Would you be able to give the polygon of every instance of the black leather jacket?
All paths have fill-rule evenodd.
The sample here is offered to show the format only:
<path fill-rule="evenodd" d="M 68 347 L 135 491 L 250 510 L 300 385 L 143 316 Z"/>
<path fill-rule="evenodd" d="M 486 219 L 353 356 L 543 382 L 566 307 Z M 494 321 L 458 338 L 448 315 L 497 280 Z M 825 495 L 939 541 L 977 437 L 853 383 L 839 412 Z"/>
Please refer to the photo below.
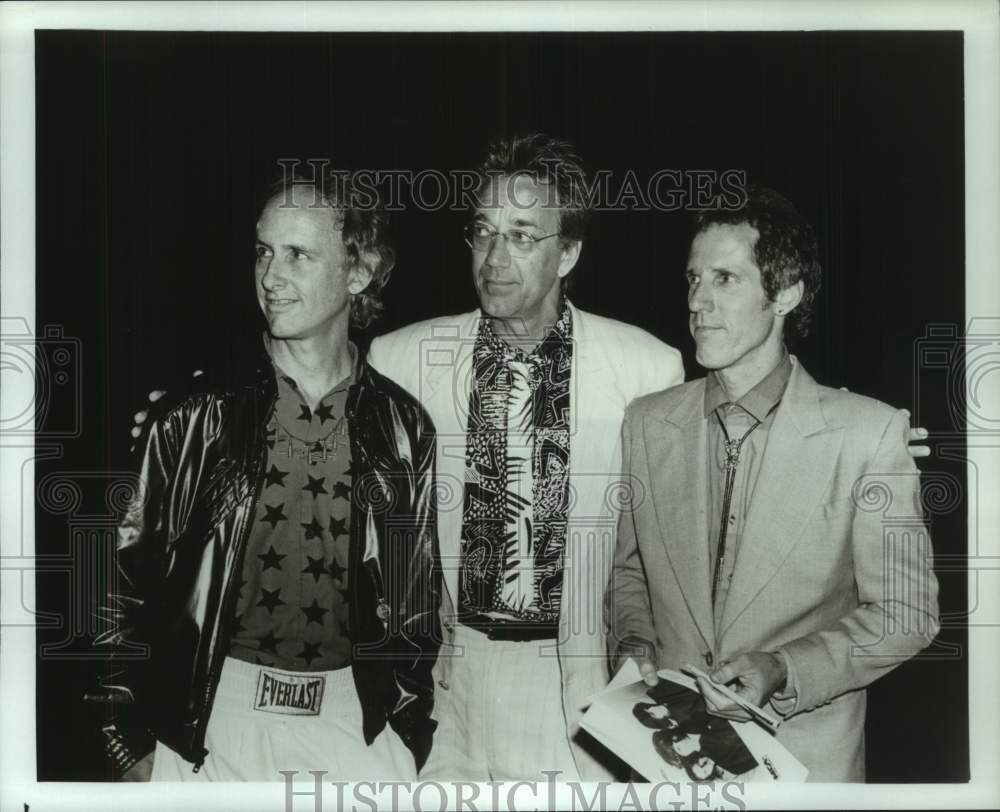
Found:
<path fill-rule="evenodd" d="M 160 740 L 198 768 L 206 757 L 205 733 L 223 661 L 228 650 L 242 564 L 265 471 L 265 428 L 277 396 L 273 364 L 263 351 L 244 371 L 229 372 L 223 379 L 208 374 L 195 379 L 193 394 L 151 413 L 149 433 L 143 446 L 139 487 L 117 532 L 118 583 L 110 597 L 111 628 L 95 642 L 110 649 L 101 689 L 87 698 L 114 706 L 113 719 L 101 729 L 118 770 L 124 772 Z M 434 728 L 432 667 L 440 644 L 439 616 L 440 582 L 434 491 L 434 430 L 429 416 L 407 392 L 360 361 L 347 399 L 347 414 L 354 473 L 348 568 L 352 594 L 348 619 L 355 646 L 351 668 L 363 712 L 363 734 L 369 745 L 388 723 L 412 751 L 419 769 L 429 752 Z M 128 659 L 121 646 L 148 643 L 148 656 Z M 365 550 L 377 549 L 377 558 L 363 561 Z"/>

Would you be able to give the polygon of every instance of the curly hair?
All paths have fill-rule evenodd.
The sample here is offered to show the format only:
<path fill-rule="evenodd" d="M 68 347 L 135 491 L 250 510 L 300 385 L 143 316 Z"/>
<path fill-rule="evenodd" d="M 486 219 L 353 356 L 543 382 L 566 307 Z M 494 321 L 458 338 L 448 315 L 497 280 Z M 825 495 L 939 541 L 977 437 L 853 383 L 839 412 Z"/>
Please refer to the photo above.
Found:
<path fill-rule="evenodd" d="M 559 239 L 565 249 L 570 243 L 584 240 L 589 212 L 589 182 L 585 168 L 574 147 L 567 141 L 539 133 L 532 133 L 496 139 L 490 144 L 486 157 L 477 170 L 481 178 L 479 192 L 494 178 L 526 175 L 539 184 L 550 184 L 554 190 L 559 211 Z M 567 289 L 571 275 L 562 278 L 563 291 Z"/>
<path fill-rule="evenodd" d="M 654 730 L 665 729 L 670 726 L 664 723 L 666 720 L 655 719 L 648 712 L 650 708 L 663 703 L 645 702 L 641 701 L 633 705 L 632 711 L 634 718 L 646 727 Z M 669 716 L 664 718 L 669 720 Z"/>
<path fill-rule="evenodd" d="M 735 225 L 746 224 L 758 231 L 758 237 L 752 249 L 752 259 L 761 272 L 763 288 L 769 300 L 773 302 L 780 291 L 802 280 L 803 292 L 801 301 L 786 317 L 788 328 L 787 337 L 804 339 L 808 334 L 812 319 L 815 299 L 821 285 L 821 269 L 818 244 L 813 228 L 801 215 L 790 200 L 774 190 L 761 186 L 752 185 L 747 188 L 747 199 L 741 207 L 734 209 L 717 209 L 696 212 L 694 219 L 694 237 L 714 225 Z"/>
<path fill-rule="evenodd" d="M 388 282 L 396 261 L 389 231 L 389 218 L 373 186 L 356 183 L 356 172 L 324 168 L 322 172 L 316 172 L 310 177 L 296 171 L 290 175 L 285 173 L 270 184 L 264 205 L 279 194 L 288 194 L 295 187 L 309 188 L 335 212 L 334 227 L 339 233 L 347 255 L 350 269 L 362 268 L 370 274 L 370 282 L 362 292 L 351 296 L 350 307 L 350 323 L 356 328 L 365 329 L 381 316 L 384 309 L 381 293 Z"/>
<path fill-rule="evenodd" d="M 673 746 L 674 738 L 669 731 L 660 730 L 652 734 L 652 742 L 655 750 L 665 761 L 673 766 L 678 767 L 682 766 L 683 760 L 681 756 L 674 750 Z"/>

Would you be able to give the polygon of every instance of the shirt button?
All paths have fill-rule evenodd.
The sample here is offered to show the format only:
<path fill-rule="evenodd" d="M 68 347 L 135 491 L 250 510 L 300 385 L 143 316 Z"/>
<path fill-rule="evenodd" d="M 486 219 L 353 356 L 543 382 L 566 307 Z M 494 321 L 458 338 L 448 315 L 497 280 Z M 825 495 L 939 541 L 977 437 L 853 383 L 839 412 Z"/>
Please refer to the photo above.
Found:
<path fill-rule="evenodd" d="M 729 521 L 730 525 L 731 525 L 735 524 L 736 520 L 736 519 L 735 515 L 730 515 L 729 517 Z"/>
<path fill-rule="evenodd" d="M 450 687 L 447 681 L 443 679 L 442 679 L 438 681 L 438 685 L 444 690 L 449 690 Z"/>
<path fill-rule="evenodd" d="M 712 667 L 714 660 L 713 655 L 710 651 L 706 651 L 703 656 L 706 663 L 709 667 Z"/>

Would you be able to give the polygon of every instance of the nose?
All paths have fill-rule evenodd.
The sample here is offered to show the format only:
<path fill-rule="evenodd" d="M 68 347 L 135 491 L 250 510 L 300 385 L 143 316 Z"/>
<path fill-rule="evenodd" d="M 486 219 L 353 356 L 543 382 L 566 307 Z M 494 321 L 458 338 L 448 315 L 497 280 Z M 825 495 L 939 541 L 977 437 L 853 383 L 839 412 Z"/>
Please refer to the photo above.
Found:
<path fill-rule="evenodd" d="M 280 260 L 276 257 L 258 258 L 258 266 L 263 265 L 263 272 L 260 277 L 261 285 L 265 290 L 270 291 L 277 289 L 283 285 L 285 281 L 284 269 Z"/>
<path fill-rule="evenodd" d="M 689 285 L 688 296 L 689 311 L 694 313 L 703 312 L 711 312 L 714 308 L 714 304 L 709 286 L 700 278 L 695 280 Z"/>
<path fill-rule="evenodd" d="M 490 267 L 505 267 L 510 264 L 510 255 L 507 249 L 505 235 L 501 233 L 494 234 L 492 243 L 485 259 L 485 264 Z"/>

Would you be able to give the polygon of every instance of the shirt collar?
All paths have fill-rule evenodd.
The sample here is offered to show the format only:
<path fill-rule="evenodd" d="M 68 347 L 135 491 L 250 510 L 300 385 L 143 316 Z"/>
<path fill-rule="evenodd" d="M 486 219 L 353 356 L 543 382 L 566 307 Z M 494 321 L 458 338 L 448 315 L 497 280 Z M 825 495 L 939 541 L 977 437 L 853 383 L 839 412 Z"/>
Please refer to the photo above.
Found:
<path fill-rule="evenodd" d="M 264 332 L 263 339 L 265 350 L 271 360 L 278 385 L 279 397 L 286 395 L 289 388 L 302 402 L 306 402 L 296 382 L 290 375 L 286 374 L 274 360 L 271 351 L 269 336 Z M 351 359 L 351 370 L 347 377 L 336 384 L 320 399 L 320 403 L 333 394 L 348 388 L 355 383 L 357 375 L 358 352 L 354 342 L 348 341 L 348 349 Z"/>
<path fill-rule="evenodd" d="M 783 351 L 782 358 L 774 369 L 738 400 L 735 405 L 739 406 L 759 421 L 763 421 L 781 400 L 791 374 L 791 360 L 787 351 Z M 720 407 L 730 402 L 715 370 L 707 374 L 704 405 L 704 414 L 706 418 Z"/>
<path fill-rule="evenodd" d="M 487 317 L 481 319 L 479 336 L 496 354 L 522 360 L 548 356 L 557 348 L 570 341 L 572 337 L 572 316 L 567 297 L 562 296 L 560 306 L 560 315 L 556 323 L 551 326 L 541 341 L 531 353 L 526 353 L 519 347 L 513 347 L 493 331 L 492 320 Z"/>

